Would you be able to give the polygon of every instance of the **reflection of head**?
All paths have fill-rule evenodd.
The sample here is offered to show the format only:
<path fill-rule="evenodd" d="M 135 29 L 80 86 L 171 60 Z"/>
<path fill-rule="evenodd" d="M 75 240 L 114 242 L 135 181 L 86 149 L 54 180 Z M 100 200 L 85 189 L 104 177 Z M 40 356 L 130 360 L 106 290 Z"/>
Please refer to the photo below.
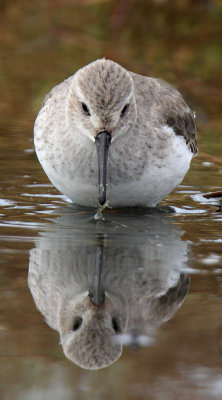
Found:
<path fill-rule="evenodd" d="M 123 311 L 121 314 L 121 300 L 116 296 L 106 296 L 105 304 L 98 308 L 92 305 L 89 296 L 89 291 L 85 289 L 90 286 L 89 281 L 93 265 L 89 265 L 89 270 L 86 268 L 87 262 L 83 253 L 84 265 L 76 263 L 77 254 L 81 260 L 81 254 L 70 252 L 68 248 L 64 253 L 57 250 L 54 247 L 51 253 L 48 250 L 32 249 L 30 253 L 30 260 L 28 282 L 34 299 L 37 306 L 45 317 L 48 324 L 59 332 L 60 336 L 60 340 L 66 357 L 81 367 L 94 370 L 105 367 L 116 361 L 120 357 L 122 350 L 122 346 L 113 342 L 113 337 L 125 329 L 126 325 L 126 319 Z M 91 263 L 94 261 L 91 253 L 90 259 L 92 257 Z"/>
<path fill-rule="evenodd" d="M 90 305 L 88 299 L 82 297 L 82 300 L 73 307 L 62 307 L 59 317 L 58 323 L 59 327 L 61 342 L 66 357 L 81 367 L 93 370 L 108 366 L 119 358 L 122 350 L 120 345 L 114 343 L 113 338 L 116 333 L 117 327 L 116 322 L 117 320 L 119 325 L 121 319 L 116 317 L 115 310 L 111 311 L 105 309 L 99 310 L 96 309 Z"/>

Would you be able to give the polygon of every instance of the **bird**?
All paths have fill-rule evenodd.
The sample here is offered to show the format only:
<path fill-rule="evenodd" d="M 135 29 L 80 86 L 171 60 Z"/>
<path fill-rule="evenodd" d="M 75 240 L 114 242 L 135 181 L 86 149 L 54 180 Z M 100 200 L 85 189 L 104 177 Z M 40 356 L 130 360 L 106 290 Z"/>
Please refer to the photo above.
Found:
<path fill-rule="evenodd" d="M 61 344 L 65 357 L 83 369 L 96 370 L 107 367 L 117 361 L 122 353 L 123 345 L 129 345 L 134 348 L 152 344 L 161 325 L 173 317 L 185 299 L 189 288 L 189 278 L 186 272 L 187 258 L 187 243 L 181 239 L 183 232 L 174 224 L 167 214 L 159 215 L 133 214 L 130 219 L 128 214 L 115 214 L 109 224 L 96 225 L 90 222 L 87 214 L 69 211 L 41 231 L 30 254 L 28 284 L 36 306 L 43 315 L 48 325 L 59 333 Z"/>
<path fill-rule="evenodd" d="M 71 76 L 53 88 L 46 97 L 34 125 L 34 143 L 37 156 L 44 170 L 55 187 L 75 204 L 91 207 L 108 205 L 112 207 L 156 207 L 183 179 L 189 168 L 192 157 L 197 153 L 196 130 L 195 118 L 193 113 L 177 90 L 162 80 L 137 74 L 129 71 L 114 61 L 103 58 L 92 62 L 81 68 Z"/>

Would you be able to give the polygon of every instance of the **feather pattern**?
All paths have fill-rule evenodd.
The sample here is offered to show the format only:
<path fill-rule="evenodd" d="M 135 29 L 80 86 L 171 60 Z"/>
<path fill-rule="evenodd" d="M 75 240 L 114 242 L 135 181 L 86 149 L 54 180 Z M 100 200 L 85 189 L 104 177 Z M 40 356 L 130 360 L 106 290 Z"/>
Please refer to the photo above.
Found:
<path fill-rule="evenodd" d="M 188 147 L 193 154 L 197 154 L 198 149 L 196 139 L 196 126 L 194 118 L 191 113 L 192 112 L 187 112 L 182 115 L 178 115 L 174 117 L 168 116 L 166 120 L 166 124 L 173 129 L 176 135 L 178 135 L 183 136 L 186 141 L 186 143 Z"/>

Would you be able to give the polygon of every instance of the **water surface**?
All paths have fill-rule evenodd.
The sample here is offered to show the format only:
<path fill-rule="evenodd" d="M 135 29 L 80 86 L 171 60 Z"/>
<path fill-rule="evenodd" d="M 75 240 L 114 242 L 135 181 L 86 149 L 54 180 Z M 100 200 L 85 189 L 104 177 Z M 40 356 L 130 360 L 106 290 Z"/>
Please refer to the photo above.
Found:
<path fill-rule="evenodd" d="M 205 199 L 204 194 L 219 191 L 222 167 L 216 163 L 204 164 L 202 160 L 194 160 L 191 170 L 183 183 L 162 204 L 175 207 L 176 213 L 110 210 L 106 215 L 108 223 L 91 223 L 94 210 L 78 208 L 72 205 L 50 185 L 39 167 L 30 142 L 23 142 L 19 149 L 14 149 L 12 144 L 5 145 L 3 161 L 6 173 L 2 183 L 1 210 L 1 363 L 2 386 L 5 399 L 20 398 L 54 398 L 73 398 L 73 393 L 81 397 L 106 398 L 112 393 L 112 398 L 117 398 L 121 390 L 123 398 L 160 398 L 163 392 L 166 399 L 183 392 L 184 398 L 221 398 L 221 353 L 222 349 L 221 334 L 221 313 L 222 299 L 221 276 L 222 272 L 221 231 L 221 213 L 218 200 Z M 128 347 L 123 348 L 122 356 L 110 366 L 95 373 L 82 369 L 66 359 L 59 341 L 59 334 L 44 322 L 44 318 L 36 308 L 27 284 L 27 275 L 30 252 L 39 248 L 54 254 L 58 245 L 65 263 L 54 269 L 69 267 L 66 258 L 67 248 L 73 252 L 71 258 L 73 264 L 76 256 L 80 265 L 92 272 L 94 266 L 96 249 L 102 234 L 104 244 L 106 269 L 120 269 L 120 294 L 124 292 L 123 277 L 128 282 L 131 274 L 145 269 L 147 277 L 155 273 L 154 280 L 160 279 L 160 275 L 164 274 L 165 286 L 162 295 L 171 287 L 176 287 L 180 274 L 190 277 L 190 289 L 174 300 L 173 311 L 165 310 L 161 316 L 156 315 L 156 329 L 152 333 L 154 340 L 150 345 L 135 351 Z M 141 329 L 141 333 L 148 334 L 147 329 L 153 327 L 151 322 L 147 326 L 135 319 L 135 310 L 133 310 L 129 330 L 135 325 Z M 178 274 L 167 282 L 172 270 Z M 41 270 L 48 267 L 41 262 Z M 67 289 L 63 280 L 63 291 Z"/>

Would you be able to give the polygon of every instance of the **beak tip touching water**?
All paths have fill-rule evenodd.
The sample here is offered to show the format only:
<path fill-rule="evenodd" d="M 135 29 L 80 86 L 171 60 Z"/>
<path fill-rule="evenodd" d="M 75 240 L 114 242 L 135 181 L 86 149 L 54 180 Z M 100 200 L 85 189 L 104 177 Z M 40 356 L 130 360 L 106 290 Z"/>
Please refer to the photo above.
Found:
<path fill-rule="evenodd" d="M 103 305 L 105 301 L 105 295 L 104 291 L 99 292 L 101 293 L 95 293 L 97 292 L 93 290 L 89 292 L 89 296 L 90 300 L 93 305 L 94 306 L 98 308 L 99 307 Z"/>
<path fill-rule="evenodd" d="M 106 191 L 104 190 L 104 186 L 101 190 L 100 188 L 100 192 L 98 198 L 99 203 L 102 207 L 105 203 L 106 201 Z"/>

